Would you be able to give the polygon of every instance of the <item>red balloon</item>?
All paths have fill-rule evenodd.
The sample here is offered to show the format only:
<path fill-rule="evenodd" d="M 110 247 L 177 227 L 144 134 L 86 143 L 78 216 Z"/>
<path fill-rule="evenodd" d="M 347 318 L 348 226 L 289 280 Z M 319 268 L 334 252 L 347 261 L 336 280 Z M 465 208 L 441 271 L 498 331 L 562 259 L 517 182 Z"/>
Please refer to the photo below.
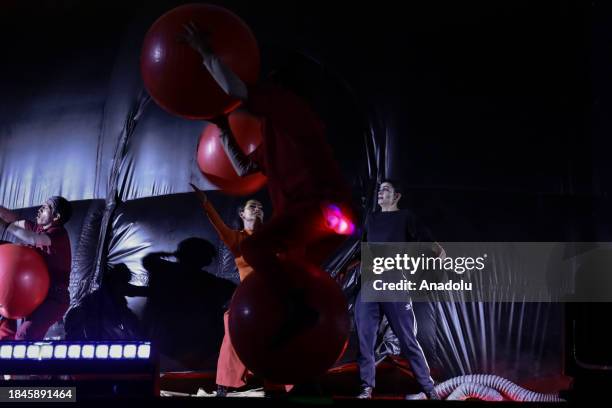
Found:
<path fill-rule="evenodd" d="M 215 54 L 236 74 L 247 84 L 253 84 L 258 80 L 260 65 L 260 57 L 256 40 L 248 26 L 236 15 L 221 7 L 204 4 L 188 4 L 176 8 L 161 16 L 151 27 L 145 37 L 141 55 L 141 73 L 146 89 L 159 106 L 173 114 L 191 119 L 208 119 L 231 111 L 239 105 L 240 101 L 230 97 L 220 88 L 203 65 L 202 57 L 188 45 L 177 40 L 185 31 L 183 26 L 193 20 L 202 33 L 209 33 L 210 44 Z"/>
<path fill-rule="evenodd" d="M 219 136 L 220 131 L 215 124 L 208 124 L 203 131 L 200 138 L 197 154 L 197 162 L 200 169 L 207 179 L 227 194 L 240 196 L 252 194 L 262 188 L 266 182 L 266 177 L 261 173 L 256 173 L 242 178 L 236 173 L 221 144 Z M 230 126 L 237 142 L 245 154 L 250 154 L 261 144 L 262 140 L 259 122 L 252 116 L 237 110 L 229 116 Z"/>
<path fill-rule="evenodd" d="M 49 276 L 46 264 L 43 258 L 35 249 L 15 244 L 1 244 L 0 249 L 0 315 L 10 319 L 24 318 L 29 315 L 45 300 L 49 287 Z"/>
<path fill-rule="evenodd" d="M 287 290 L 281 290 L 269 281 L 267 276 L 256 271 L 247 277 L 236 290 L 230 307 L 229 324 L 230 336 L 234 347 L 239 357 L 252 372 L 270 381 L 285 384 L 293 384 L 306 382 L 324 373 L 342 356 L 348 342 L 349 326 L 348 310 L 346 300 L 339 286 L 329 275 L 313 265 L 290 260 L 282 261 L 284 276 L 289 279 Z"/>

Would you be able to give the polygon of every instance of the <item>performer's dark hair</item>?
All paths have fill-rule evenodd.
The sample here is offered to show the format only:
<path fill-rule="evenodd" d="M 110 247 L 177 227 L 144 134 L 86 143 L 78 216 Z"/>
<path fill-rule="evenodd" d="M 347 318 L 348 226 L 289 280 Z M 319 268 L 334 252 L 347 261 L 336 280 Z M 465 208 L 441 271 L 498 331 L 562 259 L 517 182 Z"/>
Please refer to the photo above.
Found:
<path fill-rule="evenodd" d="M 72 215 L 72 205 L 68 200 L 63 197 L 59 196 L 52 196 L 47 200 L 51 202 L 53 208 L 52 209 L 54 215 L 60 215 L 60 223 L 63 225 L 67 223 L 70 219 Z"/>
<path fill-rule="evenodd" d="M 388 183 L 392 185 L 395 192 L 403 195 L 405 191 L 404 187 L 401 181 L 400 181 L 396 179 L 385 178 L 387 179 L 382 179 L 379 184 L 380 186 L 384 183 Z"/>

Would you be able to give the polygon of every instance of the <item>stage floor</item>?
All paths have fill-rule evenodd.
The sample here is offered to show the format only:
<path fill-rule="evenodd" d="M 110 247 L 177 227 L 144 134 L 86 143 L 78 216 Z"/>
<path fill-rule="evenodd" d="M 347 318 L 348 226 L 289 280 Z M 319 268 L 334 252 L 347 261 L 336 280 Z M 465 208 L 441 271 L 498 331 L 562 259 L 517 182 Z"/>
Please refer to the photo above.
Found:
<path fill-rule="evenodd" d="M 353 363 L 337 367 L 331 370 L 312 384 L 302 386 L 294 392 L 286 394 L 281 390 L 274 391 L 273 398 L 283 398 L 286 402 L 295 401 L 309 401 L 315 404 L 369 403 L 352 398 L 359 393 L 359 378 L 357 365 Z M 415 394 L 420 392 L 418 385 L 411 372 L 403 360 L 388 358 L 377 365 L 377 386 L 374 392 L 373 400 L 381 403 L 392 404 L 399 402 L 406 403 L 403 398 L 407 394 Z M 215 372 L 174 372 L 162 374 L 160 380 L 160 392 L 163 398 L 193 398 L 197 399 L 204 398 L 216 401 L 225 399 L 215 397 Z M 561 390 L 569 390 L 571 383 L 571 378 L 563 376 L 556 376 L 549 378 L 538 378 L 518 384 L 532 391 L 543 393 L 555 393 Z M 243 388 L 228 394 L 228 400 L 249 402 L 246 400 L 267 399 L 263 389 L 263 384 L 255 378 L 251 378 L 248 385 Z M 440 402 L 432 401 L 410 401 L 411 404 L 425 402 L 429 406 Z M 440 401 L 445 407 L 457 401 Z M 483 406 L 484 401 L 473 401 Z M 467 401 L 458 401 L 464 405 Z M 436 378 L 435 372 L 431 374 Z"/>

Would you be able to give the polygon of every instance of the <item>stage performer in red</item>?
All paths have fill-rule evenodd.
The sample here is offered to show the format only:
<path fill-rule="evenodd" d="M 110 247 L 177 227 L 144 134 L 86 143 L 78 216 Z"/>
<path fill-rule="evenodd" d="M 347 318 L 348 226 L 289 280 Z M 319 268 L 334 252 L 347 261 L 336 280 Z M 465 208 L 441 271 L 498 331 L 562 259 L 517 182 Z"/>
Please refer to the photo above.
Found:
<path fill-rule="evenodd" d="M 234 256 L 241 283 L 254 269 L 245 261 L 240 251 L 240 244 L 263 225 L 264 212 L 262 202 L 251 198 L 240 208 L 238 212 L 243 224 L 243 229 L 237 230 L 229 228 L 224 222 L 208 199 L 204 191 L 191 184 L 207 216 L 220 238 Z M 228 325 L 229 310 L 224 313 L 224 324 L 225 332 L 218 359 L 216 376 L 217 392 L 217 397 L 225 397 L 229 390 L 239 388 L 247 384 L 248 370 L 238 356 L 231 342 Z M 281 388 L 286 391 L 291 390 L 292 385 L 281 386 L 266 382 L 265 387 L 267 393 Z"/>
<path fill-rule="evenodd" d="M 50 288 L 46 299 L 31 315 L 26 317 L 18 329 L 16 320 L 0 317 L 0 340 L 43 340 L 46 333 L 53 324 L 62 319 L 69 306 L 69 294 L 68 290 L 71 268 L 71 249 L 69 237 L 64 225 L 70 219 L 72 212 L 72 207 L 69 201 L 59 196 L 53 196 L 46 200 L 44 204 L 39 208 L 36 221 L 24 220 L 19 220 L 16 214 L 0 205 L 0 226 L 4 226 L 7 232 L 11 234 L 26 244 L 40 251 L 47 265 L 50 277 Z"/>
<path fill-rule="evenodd" d="M 305 259 L 319 265 L 331 255 L 354 229 L 350 190 L 344 180 L 325 137 L 323 124 L 312 109 L 296 95 L 272 82 L 249 88 L 214 54 L 205 35 L 192 23 L 185 27 L 184 40 L 202 56 L 204 65 L 223 90 L 229 95 L 240 99 L 243 103 L 240 109 L 253 116 L 260 124 L 262 143 L 251 155 L 245 155 L 236 142 L 227 118 L 223 116 L 212 121 L 220 128 L 222 144 L 237 173 L 242 176 L 260 171 L 267 176 L 269 193 L 273 207 L 273 216 L 269 221 L 241 243 L 241 249 L 244 259 L 257 271 L 267 274 L 273 281 L 282 280 L 278 254 Z"/>
<path fill-rule="evenodd" d="M 240 252 L 240 243 L 252 234 L 254 230 L 262 224 L 263 216 L 263 206 L 258 200 L 248 200 L 239 211 L 239 215 L 242 220 L 244 228 L 240 230 L 231 229 L 226 225 L 208 199 L 205 193 L 192 184 L 194 191 L 211 223 L 221 239 L 234 256 L 239 275 L 240 282 L 253 271 L 252 267 L 246 263 Z M 217 387 L 217 396 L 222 397 L 226 396 L 228 389 L 236 389 L 245 385 L 248 371 L 237 355 L 233 347 L 230 339 L 228 325 L 229 311 L 225 311 L 224 316 L 224 322 L 225 332 L 221 347 L 217 365 L 216 381 Z"/>

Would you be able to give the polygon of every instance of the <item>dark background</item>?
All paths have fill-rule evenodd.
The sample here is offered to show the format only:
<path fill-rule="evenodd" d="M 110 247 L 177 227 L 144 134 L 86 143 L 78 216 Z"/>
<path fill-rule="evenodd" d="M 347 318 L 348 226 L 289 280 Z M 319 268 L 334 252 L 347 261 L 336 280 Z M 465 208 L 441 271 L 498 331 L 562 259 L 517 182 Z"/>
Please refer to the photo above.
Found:
<path fill-rule="evenodd" d="M 356 201 L 372 197 L 372 179 L 385 176 L 401 179 L 408 187 L 403 204 L 413 209 L 442 241 L 552 241 L 607 240 L 610 235 L 609 197 L 611 189 L 610 130 L 612 48 L 611 9 L 602 2 L 527 1 L 406 2 L 216 1 L 242 17 L 252 27 L 261 47 L 264 73 L 279 65 L 287 71 L 294 90 L 310 101 L 327 123 L 329 140 L 354 190 Z M 145 31 L 160 14 L 184 2 L 174 1 L 3 1 L 0 18 L 0 204 L 13 208 L 32 207 L 51 194 L 61 194 L 72 200 L 107 199 L 111 163 L 127 113 L 142 86 L 137 62 Z M 468 372 L 501 372 L 515 379 L 561 372 L 561 309 L 529 306 L 520 313 L 490 305 L 487 310 L 427 310 L 436 317 L 424 341 L 444 376 Z M 126 204 L 117 213 L 113 232 L 121 229 L 122 215 L 133 225 L 171 226 L 159 219 L 177 217 L 178 204 L 163 204 L 165 195 L 174 203 L 192 181 L 208 189 L 214 188 L 198 171 L 194 158 L 199 134 L 205 124 L 173 117 L 151 104 L 128 143 L 126 155 L 120 159 L 119 196 Z M 140 261 L 147 253 L 140 242 L 114 238 L 124 246 L 111 248 L 110 264 L 127 262 L 119 253 L 129 253 L 128 266 L 136 277 L 143 273 Z M 181 238 L 163 230 L 148 234 L 158 240 L 154 250 L 174 250 Z M 509 327 L 498 332 L 481 325 L 495 313 L 508 314 Z M 189 367 L 208 366 L 215 362 L 212 354 L 189 361 Z M 224 214 L 233 214 L 239 200 L 222 200 Z M 498 345 L 498 356 L 487 354 L 482 342 Z M 131 302 L 131 307 L 139 313 L 147 307 Z M 156 210 L 138 212 L 143 202 Z M 545 321 L 549 330 L 536 330 Z"/>

